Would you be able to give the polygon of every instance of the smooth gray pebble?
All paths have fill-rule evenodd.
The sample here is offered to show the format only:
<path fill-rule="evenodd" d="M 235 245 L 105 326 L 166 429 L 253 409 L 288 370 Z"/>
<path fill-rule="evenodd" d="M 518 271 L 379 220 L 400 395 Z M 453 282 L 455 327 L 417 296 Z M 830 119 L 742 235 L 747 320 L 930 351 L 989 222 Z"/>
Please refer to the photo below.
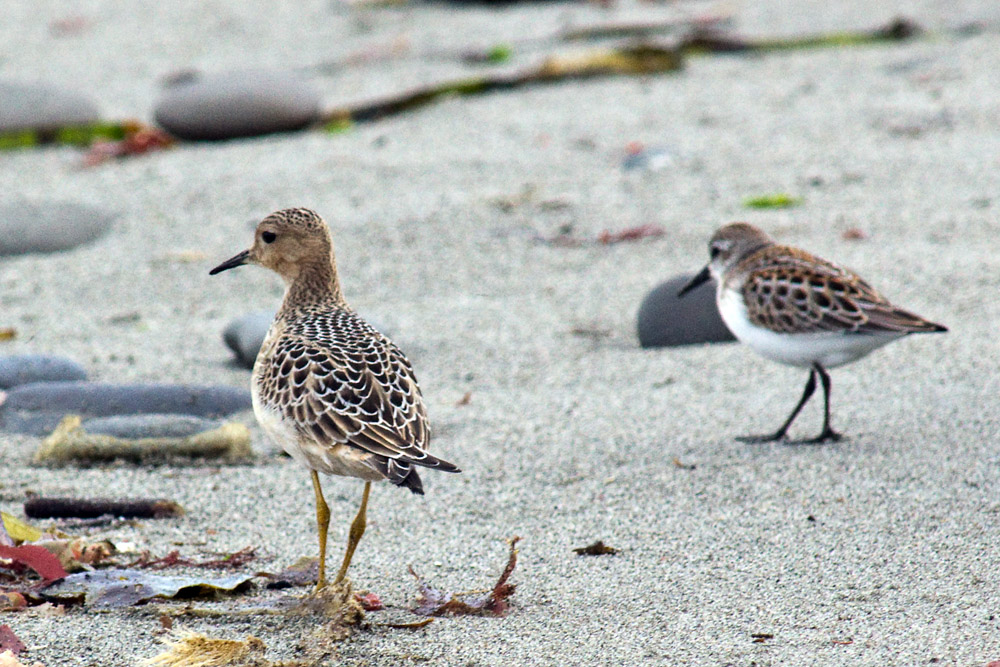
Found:
<path fill-rule="evenodd" d="M 713 279 L 694 289 L 681 298 L 676 295 L 694 274 L 684 274 L 670 279 L 654 288 L 642 301 L 637 315 L 637 332 L 641 346 L 645 348 L 736 341 L 734 337 L 722 320 L 716 305 L 715 294 L 716 284 Z"/>
<path fill-rule="evenodd" d="M 174 136 L 187 140 L 221 140 L 299 130 L 316 121 L 320 117 L 320 92 L 310 83 L 291 72 L 256 70 L 239 70 L 229 72 L 191 75 L 169 84 L 155 105 L 154 114 L 157 123 Z"/>

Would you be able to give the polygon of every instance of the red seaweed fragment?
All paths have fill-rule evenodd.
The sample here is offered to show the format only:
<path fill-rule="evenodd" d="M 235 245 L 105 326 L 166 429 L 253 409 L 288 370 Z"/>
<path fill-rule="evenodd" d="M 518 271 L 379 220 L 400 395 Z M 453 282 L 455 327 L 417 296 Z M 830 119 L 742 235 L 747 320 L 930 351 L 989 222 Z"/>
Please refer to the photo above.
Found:
<path fill-rule="evenodd" d="M 11 560 L 15 563 L 27 566 L 36 572 L 46 581 L 52 581 L 66 577 L 67 573 L 57 557 L 43 547 L 35 545 L 23 545 L 15 547 L 0 545 L 0 559 Z"/>
<path fill-rule="evenodd" d="M 17 636 L 9 625 L 0 625 L 0 652 L 9 651 L 16 656 L 26 649 L 26 645 Z"/>
<path fill-rule="evenodd" d="M 379 596 L 373 592 L 368 592 L 364 594 L 358 593 L 354 593 L 354 598 L 366 612 L 383 610 L 384 606 Z"/>
<path fill-rule="evenodd" d="M 258 558 L 255 547 L 249 546 L 236 552 L 214 559 L 203 561 L 196 561 L 180 556 L 179 550 L 172 550 L 166 556 L 152 560 L 147 551 L 138 559 L 126 565 L 129 569 L 135 567 L 146 569 L 161 570 L 169 567 L 182 566 L 216 569 L 237 569 Z"/>
<path fill-rule="evenodd" d="M 504 615 L 509 607 L 508 599 L 515 593 L 516 584 L 507 583 L 516 566 L 518 552 L 515 545 L 521 538 L 516 536 L 509 540 L 510 551 L 507 564 L 494 586 L 484 594 L 480 591 L 454 594 L 446 591 L 441 591 L 430 586 L 410 566 L 409 571 L 418 580 L 418 589 L 414 613 L 425 616 L 447 616 L 470 615 L 500 617 Z"/>
<path fill-rule="evenodd" d="M 125 137 L 117 141 L 95 141 L 83 158 L 83 166 L 90 167 L 96 166 L 112 159 L 140 155 L 164 149 L 173 146 L 176 140 L 164 131 L 154 127 L 145 126 L 139 123 L 128 123 L 124 125 Z"/>

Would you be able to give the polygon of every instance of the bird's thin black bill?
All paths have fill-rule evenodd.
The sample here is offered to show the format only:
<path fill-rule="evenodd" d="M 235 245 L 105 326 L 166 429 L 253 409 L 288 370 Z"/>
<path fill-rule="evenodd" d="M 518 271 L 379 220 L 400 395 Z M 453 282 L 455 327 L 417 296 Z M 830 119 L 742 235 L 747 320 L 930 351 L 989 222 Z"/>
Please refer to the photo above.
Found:
<path fill-rule="evenodd" d="M 711 277 L 710 269 L 707 265 L 704 269 L 695 276 L 678 292 L 677 296 L 682 297 L 690 291 L 702 284 L 708 281 Z"/>
<path fill-rule="evenodd" d="M 214 268 L 208 273 L 211 275 L 215 275 L 223 271 L 243 265 L 248 262 L 249 254 L 249 250 L 245 250 L 222 263 Z"/>

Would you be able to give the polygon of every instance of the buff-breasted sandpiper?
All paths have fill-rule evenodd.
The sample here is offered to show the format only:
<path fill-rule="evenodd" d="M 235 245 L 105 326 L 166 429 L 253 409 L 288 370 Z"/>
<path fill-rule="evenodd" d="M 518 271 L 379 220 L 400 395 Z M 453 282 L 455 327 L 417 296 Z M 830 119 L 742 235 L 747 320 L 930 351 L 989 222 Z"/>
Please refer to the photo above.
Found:
<path fill-rule="evenodd" d="M 319 540 L 319 572 L 317 591 L 326 585 L 325 570 L 326 542 L 330 513 L 324 498 L 318 473 L 356 477 L 365 481 L 360 508 L 351 525 L 346 551 L 335 584 L 344 580 L 354 552 L 366 527 L 366 510 L 371 482 L 385 480 L 421 495 L 423 490 L 416 466 L 458 473 L 457 467 L 426 452 L 431 437 L 422 395 L 410 362 L 397 346 L 356 314 L 346 303 L 341 290 L 330 233 L 324 220 L 311 209 L 297 208 L 274 212 L 257 225 L 253 246 L 214 268 L 211 275 L 245 264 L 257 264 L 277 272 L 285 281 L 288 289 L 253 366 L 252 388 L 253 410 L 264 431 L 297 461 L 310 470 L 314 489 Z"/>

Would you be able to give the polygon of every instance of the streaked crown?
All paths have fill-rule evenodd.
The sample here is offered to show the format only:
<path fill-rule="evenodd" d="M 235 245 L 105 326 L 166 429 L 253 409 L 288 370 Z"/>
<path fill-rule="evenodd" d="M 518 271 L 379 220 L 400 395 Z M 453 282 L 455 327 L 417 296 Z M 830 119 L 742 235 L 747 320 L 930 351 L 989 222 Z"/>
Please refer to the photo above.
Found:
<path fill-rule="evenodd" d="M 764 247 L 775 244 L 773 239 L 760 229 L 746 222 L 736 222 L 725 225 L 716 231 L 709 243 L 710 262 L 709 267 L 713 276 L 717 281 L 730 268 L 752 253 Z"/>
<path fill-rule="evenodd" d="M 293 208 L 277 211 L 267 216 L 257 225 L 253 245 L 248 253 L 250 261 L 275 271 L 287 280 L 293 280 L 303 268 L 314 265 L 325 268 L 332 263 L 333 246 L 327 225 L 320 215 L 312 210 L 304 208 Z"/>

